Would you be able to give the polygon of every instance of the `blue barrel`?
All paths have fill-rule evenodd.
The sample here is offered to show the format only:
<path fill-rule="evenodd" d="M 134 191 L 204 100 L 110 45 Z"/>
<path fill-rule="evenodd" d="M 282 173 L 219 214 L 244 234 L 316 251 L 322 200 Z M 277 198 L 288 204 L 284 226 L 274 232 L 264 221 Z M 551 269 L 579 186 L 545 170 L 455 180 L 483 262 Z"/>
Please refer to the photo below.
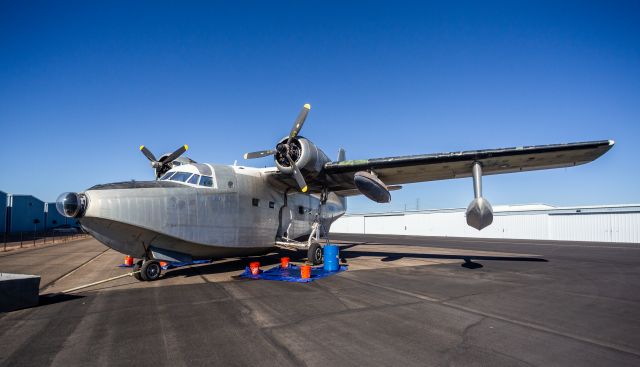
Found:
<path fill-rule="evenodd" d="M 339 247 L 336 245 L 332 245 L 328 244 L 323 247 L 324 267 L 324 271 L 335 271 L 339 270 Z"/>

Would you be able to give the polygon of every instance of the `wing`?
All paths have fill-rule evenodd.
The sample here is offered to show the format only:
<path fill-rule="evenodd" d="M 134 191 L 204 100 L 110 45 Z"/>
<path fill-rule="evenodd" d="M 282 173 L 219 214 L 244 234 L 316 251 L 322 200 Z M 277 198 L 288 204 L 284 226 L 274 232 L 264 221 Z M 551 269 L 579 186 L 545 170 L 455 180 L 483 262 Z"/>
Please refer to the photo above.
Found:
<path fill-rule="evenodd" d="M 493 149 L 444 153 L 344 161 L 326 163 L 324 167 L 324 179 L 330 190 L 338 192 L 356 189 L 353 179 L 355 173 L 359 171 L 373 171 L 387 185 L 393 185 L 467 177 L 471 176 L 473 162 L 478 162 L 482 164 L 483 174 L 487 175 L 527 171 L 575 166 L 593 161 L 608 151 L 615 143 L 611 140 L 600 141 Z"/>

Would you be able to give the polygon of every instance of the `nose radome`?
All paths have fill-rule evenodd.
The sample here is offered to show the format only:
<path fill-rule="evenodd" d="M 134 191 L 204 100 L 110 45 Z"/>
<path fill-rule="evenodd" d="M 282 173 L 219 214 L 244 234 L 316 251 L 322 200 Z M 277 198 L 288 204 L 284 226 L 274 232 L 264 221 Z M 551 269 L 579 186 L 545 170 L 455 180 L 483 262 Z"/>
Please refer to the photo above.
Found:
<path fill-rule="evenodd" d="M 60 195 L 56 201 L 56 208 L 58 212 L 62 215 L 66 217 L 74 218 L 78 218 L 82 216 L 86 208 L 86 200 L 85 195 L 71 192 L 65 192 Z"/>

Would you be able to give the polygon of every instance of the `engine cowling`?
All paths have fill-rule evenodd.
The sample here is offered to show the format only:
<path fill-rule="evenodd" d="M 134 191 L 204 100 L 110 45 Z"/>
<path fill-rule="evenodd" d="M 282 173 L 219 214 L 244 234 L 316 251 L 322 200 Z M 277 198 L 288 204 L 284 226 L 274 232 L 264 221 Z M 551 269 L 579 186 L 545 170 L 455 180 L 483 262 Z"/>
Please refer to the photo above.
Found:
<path fill-rule="evenodd" d="M 364 171 L 359 171 L 354 174 L 354 183 L 358 190 L 369 199 L 379 203 L 389 203 L 391 200 L 391 196 L 387 187 L 378 177 L 371 173 Z"/>
<path fill-rule="evenodd" d="M 310 178 L 316 177 L 322 170 L 325 163 L 329 162 L 330 160 L 325 153 L 309 140 L 301 136 L 292 139 L 289 145 L 289 154 L 305 177 Z M 276 145 L 275 164 L 280 172 L 288 174 L 292 174 L 293 170 L 286 156 L 286 151 L 284 145 L 289 137 L 285 137 Z"/>

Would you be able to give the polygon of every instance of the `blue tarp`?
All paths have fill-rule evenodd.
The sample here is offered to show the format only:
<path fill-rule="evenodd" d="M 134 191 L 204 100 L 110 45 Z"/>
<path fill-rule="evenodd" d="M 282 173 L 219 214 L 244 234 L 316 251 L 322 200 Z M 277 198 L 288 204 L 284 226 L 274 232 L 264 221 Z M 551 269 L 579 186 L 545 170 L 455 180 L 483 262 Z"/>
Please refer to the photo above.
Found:
<path fill-rule="evenodd" d="M 292 282 L 300 282 L 304 283 L 327 277 L 334 274 L 347 270 L 347 265 L 341 265 L 337 271 L 326 271 L 323 266 L 315 267 L 311 267 L 311 277 L 303 279 L 300 273 L 300 267 L 290 263 L 288 268 L 284 269 L 279 265 L 264 271 L 260 270 L 260 274 L 253 276 L 248 265 L 239 277 L 258 280 L 258 279 Z M 172 262 L 162 268 L 165 270 L 185 266 L 212 262 L 209 260 L 194 260 L 193 262 L 189 263 Z M 120 264 L 119 267 L 131 268 L 134 266 L 128 266 L 124 264 Z"/>
<path fill-rule="evenodd" d="M 259 279 L 280 281 L 293 282 L 304 282 L 304 283 L 327 277 L 334 274 L 347 270 L 347 265 L 341 265 L 337 271 L 326 271 L 323 266 L 315 267 L 311 267 L 311 277 L 305 279 L 301 278 L 300 267 L 289 263 L 289 267 L 284 269 L 279 265 L 264 271 L 261 270 L 260 274 L 256 275 L 252 275 L 249 267 L 246 267 L 244 272 L 239 277 L 259 280 Z"/>

